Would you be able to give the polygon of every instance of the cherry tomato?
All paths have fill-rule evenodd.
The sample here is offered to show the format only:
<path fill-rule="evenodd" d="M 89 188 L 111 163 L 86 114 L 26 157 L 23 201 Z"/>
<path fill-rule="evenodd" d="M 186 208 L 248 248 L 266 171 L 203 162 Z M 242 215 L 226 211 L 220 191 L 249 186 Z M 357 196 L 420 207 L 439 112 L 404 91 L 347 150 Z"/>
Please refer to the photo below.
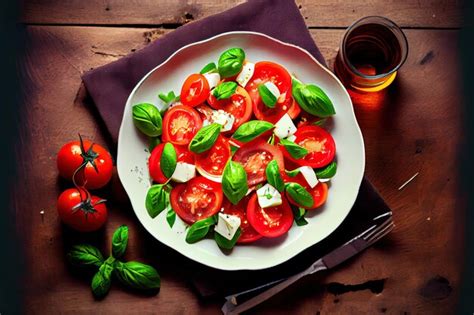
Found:
<path fill-rule="evenodd" d="M 246 211 L 247 213 L 248 204 L 251 197 L 252 196 L 248 195 L 243 198 L 237 205 L 232 204 L 231 202 L 226 199 L 224 200 L 223 205 L 224 213 L 237 216 L 240 218 L 241 222 L 240 229 L 241 227 L 241 235 L 236 243 L 251 243 L 263 237 L 252 227 L 248 221 Z"/>
<path fill-rule="evenodd" d="M 149 166 L 149 172 L 154 181 L 158 183 L 164 183 L 168 180 L 162 172 L 160 162 L 161 164 L 161 158 L 165 143 L 162 143 L 154 148 L 149 159 L 148 168 Z M 173 145 L 177 154 L 177 162 L 183 162 L 191 164 L 194 164 L 194 158 L 191 152 L 189 152 L 186 146 Z"/>
<path fill-rule="evenodd" d="M 253 194 L 249 201 L 247 212 L 247 217 L 250 224 L 260 235 L 267 237 L 277 237 L 282 235 L 290 229 L 293 223 L 293 213 L 286 199 L 284 197 L 281 205 L 267 208 L 261 208 L 258 202 L 257 194 Z"/>
<path fill-rule="evenodd" d="M 183 220 L 189 224 L 193 224 L 195 222 L 209 217 L 217 213 L 221 208 L 223 197 L 223 193 L 220 184 L 216 183 L 201 176 L 197 176 L 184 184 L 179 184 L 172 189 L 170 196 L 171 205 L 174 210 L 179 216 Z"/>
<path fill-rule="evenodd" d="M 308 125 L 299 128 L 295 134 L 295 143 L 307 149 L 309 153 L 305 157 L 298 159 L 292 157 L 283 146 L 280 146 L 286 158 L 302 166 L 309 166 L 314 168 L 318 168 L 326 166 L 334 160 L 336 150 L 335 143 L 329 132 L 318 126 L 312 125 Z"/>
<path fill-rule="evenodd" d="M 282 173 L 282 176 L 285 183 L 290 182 L 294 182 L 298 183 L 307 189 L 307 190 L 312 196 L 314 201 L 312 206 L 308 207 L 302 207 L 308 209 L 306 210 L 311 210 L 319 207 L 325 203 L 327 199 L 328 191 L 328 184 L 319 182 L 314 188 L 310 187 L 305 179 L 301 173 L 300 173 L 294 177 L 289 177 L 286 173 Z M 294 205 L 301 207 L 298 203 L 293 200 L 289 194 L 286 194 L 289 202 Z"/>
<path fill-rule="evenodd" d="M 196 167 L 200 174 L 208 178 L 217 180 L 217 177 L 221 176 L 223 172 L 227 162 L 231 156 L 231 152 L 229 142 L 226 138 L 221 135 L 220 134 L 213 146 L 208 150 L 202 153 L 198 154 L 194 154 L 195 158 L 195 163 Z"/>
<path fill-rule="evenodd" d="M 283 170 L 284 168 L 283 156 L 281 152 L 276 146 L 268 144 L 264 139 L 258 139 L 247 143 L 240 147 L 235 153 L 233 157 L 233 160 L 242 164 L 247 174 L 248 185 L 253 186 L 266 180 L 265 170 L 268 163 L 272 160 L 276 160 L 280 169 Z"/>
<path fill-rule="evenodd" d="M 207 79 L 203 75 L 199 74 L 191 74 L 185 81 L 182 87 L 180 96 L 180 100 L 182 104 L 187 105 L 193 107 L 202 103 L 208 98 L 210 91 L 209 85 Z"/>
<path fill-rule="evenodd" d="M 164 116 L 163 123 L 163 137 L 162 135 L 163 142 L 170 142 L 179 145 L 187 145 L 202 126 L 202 121 L 197 111 L 191 107 L 184 105 L 177 105 L 168 110 Z"/>
<path fill-rule="evenodd" d="M 292 91 L 292 80 L 290 75 L 286 69 L 280 65 L 272 62 L 262 61 L 255 64 L 254 74 L 248 83 L 245 88 L 248 92 L 252 100 L 254 115 L 260 120 L 264 120 L 275 123 L 293 106 Z M 267 82 L 272 82 L 277 86 L 281 94 L 274 108 L 270 108 L 265 105 L 261 99 L 258 89 L 258 86 Z"/>
<path fill-rule="evenodd" d="M 113 163 L 111 155 L 104 147 L 87 140 L 82 141 L 82 137 L 80 141 L 73 141 L 66 144 L 59 150 L 57 157 L 57 165 L 60 175 L 67 179 L 72 180 L 74 174 L 82 165 L 82 169 L 78 171 L 75 177 L 75 180 L 78 185 L 83 186 L 88 189 L 97 189 L 106 185 L 110 180 L 112 176 Z"/>
<path fill-rule="evenodd" d="M 60 219 L 66 224 L 77 231 L 86 232 L 96 231 L 103 226 L 107 219 L 108 212 L 105 204 L 101 198 L 92 195 L 88 201 L 88 195 L 84 189 L 71 188 L 64 191 L 58 198 L 57 208 Z"/>
<path fill-rule="evenodd" d="M 228 99 L 218 100 L 211 94 L 208 99 L 208 102 L 211 107 L 217 110 L 221 109 L 233 115 L 235 119 L 231 132 L 233 132 L 241 125 L 245 122 L 249 120 L 252 114 L 252 101 L 247 91 L 243 88 L 239 86 L 236 90 L 235 94 Z"/>

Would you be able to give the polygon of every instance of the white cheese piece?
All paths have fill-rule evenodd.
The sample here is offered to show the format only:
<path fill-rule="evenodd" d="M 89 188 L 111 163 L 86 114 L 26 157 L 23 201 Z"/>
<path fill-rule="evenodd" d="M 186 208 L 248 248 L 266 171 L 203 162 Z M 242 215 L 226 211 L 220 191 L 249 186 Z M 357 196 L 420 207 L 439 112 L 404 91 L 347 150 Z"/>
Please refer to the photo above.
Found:
<path fill-rule="evenodd" d="M 243 66 L 242 70 L 241 71 L 236 78 L 236 82 L 243 87 L 245 87 L 253 75 L 254 74 L 255 64 L 248 62 L 246 62 Z"/>
<path fill-rule="evenodd" d="M 277 100 L 280 96 L 280 92 L 277 86 L 272 82 L 267 82 L 263 85 L 266 86 L 270 92 L 270 93 L 274 95 Z"/>
<path fill-rule="evenodd" d="M 183 162 L 177 162 L 176 168 L 174 172 L 171 177 L 171 179 L 177 182 L 182 183 L 186 182 L 195 177 L 196 175 L 196 169 L 194 164 L 190 164 Z"/>
<path fill-rule="evenodd" d="M 212 181 L 219 183 L 221 183 L 222 179 L 222 176 L 212 175 L 209 173 L 205 171 L 201 168 L 198 167 L 197 170 L 202 176 Z"/>
<path fill-rule="evenodd" d="M 275 125 L 274 132 L 275 135 L 281 139 L 282 138 L 286 138 L 289 136 L 293 135 L 297 130 L 297 129 L 292 120 L 290 116 L 286 113 Z"/>
<path fill-rule="evenodd" d="M 214 229 L 215 231 L 224 237 L 229 240 L 233 240 L 232 239 L 237 231 L 241 223 L 240 217 L 223 213 L 219 213 L 218 216 L 218 222 Z"/>
<path fill-rule="evenodd" d="M 219 73 L 212 72 L 214 73 L 205 73 L 203 76 L 207 79 L 209 86 L 210 89 L 212 89 L 218 85 L 221 79 Z"/>
<path fill-rule="evenodd" d="M 323 178 L 325 179 L 322 178 L 317 180 L 322 183 L 328 182 L 332 179 L 330 178 Z"/>
<path fill-rule="evenodd" d="M 223 110 L 216 110 L 218 111 L 213 111 L 211 118 L 212 123 L 217 123 L 223 126 L 221 130 L 221 132 L 225 132 L 231 130 L 235 120 L 235 117 L 231 114 L 228 113 Z"/>
<path fill-rule="evenodd" d="M 286 139 L 292 142 L 295 142 L 296 138 L 296 136 L 295 135 L 291 135 L 286 138 Z"/>
<path fill-rule="evenodd" d="M 299 167 L 300 172 L 303 176 L 311 188 L 314 188 L 318 183 L 318 179 L 314 171 L 311 167 L 307 166 L 301 166 L 303 167 Z"/>
<path fill-rule="evenodd" d="M 281 195 L 276 188 L 267 183 L 267 184 L 263 186 L 259 189 L 257 191 L 258 202 L 261 208 L 266 208 L 281 205 L 282 203 L 282 199 Z"/>

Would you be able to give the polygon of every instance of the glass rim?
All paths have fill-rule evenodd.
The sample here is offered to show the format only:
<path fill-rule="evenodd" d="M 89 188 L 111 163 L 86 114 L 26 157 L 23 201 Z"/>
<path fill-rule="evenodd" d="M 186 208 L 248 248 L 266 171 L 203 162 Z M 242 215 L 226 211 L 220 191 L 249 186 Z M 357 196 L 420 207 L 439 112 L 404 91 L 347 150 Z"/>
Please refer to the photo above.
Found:
<path fill-rule="evenodd" d="M 365 79 L 379 79 L 387 76 L 392 74 L 398 70 L 404 63 L 407 59 L 409 50 L 408 41 L 405 34 L 402 30 L 396 23 L 386 17 L 374 15 L 372 16 L 366 16 L 359 19 L 355 21 L 347 28 L 342 40 L 340 48 L 344 61 L 355 74 Z M 351 32 L 356 26 L 358 24 L 363 21 L 372 18 L 380 19 L 389 25 L 387 26 L 392 27 L 401 34 L 406 48 L 406 52 L 402 57 L 400 61 L 394 68 L 387 72 L 381 74 L 373 75 L 368 75 L 358 71 L 348 59 L 347 56 L 345 46 L 348 36 Z"/>

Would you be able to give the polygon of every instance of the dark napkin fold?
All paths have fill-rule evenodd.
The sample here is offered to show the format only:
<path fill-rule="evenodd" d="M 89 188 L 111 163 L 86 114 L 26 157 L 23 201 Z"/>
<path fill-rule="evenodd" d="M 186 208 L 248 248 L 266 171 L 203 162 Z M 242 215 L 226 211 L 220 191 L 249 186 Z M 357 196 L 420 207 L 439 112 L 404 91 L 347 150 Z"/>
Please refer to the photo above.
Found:
<path fill-rule="evenodd" d="M 164 61 L 174 52 L 185 45 L 211 37 L 224 32 L 241 30 L 260 32 L 289 43 L 297 45 L 307 50 L 321 62 L 325 63 L 309 32 L 297 7 L 293 0 L 252 0 L 222 13 L 185 25 L 155 41 L 143 49 L 114 62 L 88 72 L 83 77 L 85 86 L 95 105 L 113 140 L 117 142 L 119 129 L 126 101 L 131 91 L 141 78 L 152 69 Z M 260 271 L 245 271 L 229 272 L 217 270 L 203 266 L 192 282 L 199 294 L 204 297 L 232 293 L 292 274 L 307 266 L 326 253 L 347 241 L 364 229 L 374 217 L 390 210 L 369 182 L 364 179 L 355 205 L 342 225 L 329 237 L 287 262 L 276 267 Z"/>

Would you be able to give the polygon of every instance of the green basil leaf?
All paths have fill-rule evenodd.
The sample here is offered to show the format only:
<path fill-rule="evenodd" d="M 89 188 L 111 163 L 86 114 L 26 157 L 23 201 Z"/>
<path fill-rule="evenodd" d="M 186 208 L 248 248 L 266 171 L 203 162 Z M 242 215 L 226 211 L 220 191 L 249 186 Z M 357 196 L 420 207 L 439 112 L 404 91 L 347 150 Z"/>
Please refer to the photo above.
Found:
<path fill-rule="evenodd" d="M 308 154 L 308 150 L 304 148 L 293 142 L 286 139 L 280 139 L 280 143 L 284 145 L 285 148 L 288 152 L 293 158 L 298 159 L 302 158 Z"/>
<path fill-rule="evenodd" d="M 172 228 L 175 222 L 176 218 L 176 212 L 172 209 L 170 208 L 167 213 L 166 219 L 170 227 L 171 228 Z"/>
<path fill-rule="evenodd" d="M 258 87 L 259 94 L 261 98 L 263 103 L 268 107 L 270 108 L 274 108 L 277 102 L 277 99 L 264 84 L 260 84 Z"/>
<path fill-rule="evenodd" d="M 135 125 L 141 132 L 150 137 L 156 137 L 161 135 L 162 131 L 162 118 L 160 113 L 158 109 L 154 105 L 147 103 L 143 103 L 132 106 L 133 121 Z"/>
<path fill-rule="evenodd" d="M 234 247 L 237 241 L 240 237 L 242 232 L 241 228 L 239 227 L 236 232 L 232 239 L 233 240 L 229 240 L 218 233 L 214 233 L 214 238 L 218 246 L 221 248 L 230 250 L 231 249 Z"/>
<path fill-rule="evenodd" d="M 268 183 L 277 189 L 279 192 L 283 192 L 285 188 L 284 182 L 281 176 L 278 164 L 276 160 L 272 160 L 267 164 L 266 171 L 266 175 Z"/>
<path fill-rule="evenodd" d="M 147 193 L 145 204 L 147 210 L 149 215 L 154 218 L 158 215 L 169 206 L 169 191 L 170 189 L 168 185 L 161 184 L 159 185 L 154 185 L 150 187 Z"/>
<path fill-rule="evenodd" d="M 87 265 L 100 267 L 104 261 L 104 259 L 100 251 L 94 246 L 86 244 L 79 244 L 81 245 L 76 245 L 72 247 L 72 249 L 68 252 L 67 257 L 70 262 L 75 265 Z"/>
<path fill-rule="evenodd" d="M 213 62 L 210 63 L 206 65 L 201 69 L 200 74 L 204 74 L 213 72 L 217 72 L 217 67 L 215 63 Z"/>
<path fill-rule="evenodd" d="M 221 83 L 214 88 L 213 91 L 213 95 L 219 100 L 230 98 L 235 92 L 237 87 L 238 86 L 236 82 L 228 81 L 230 82 L 225 82 Z"/>
<path fill-rule="evenodd" d="M 313 125 L 319 126 L 323 126 L 326 123 L 327 119 L 328 118 L 325 118 L 318 120 L 314 122 L 313 121 Z"/>
<path fill-rule="evenodd" d="M 231 145 L 230 146 L 232 156 L 239 148 L 239 147 Z"/>
<path fill-rule="evenodd" d="M 164 146 L 161 158 L 160 159 L 160 167 L 163 174 L 166 178 L 170 178 L 173 174 L 176 168 L 177 162 L 177 154 L 174 147 L 171 143 L 167 142 Z"/>
<path fill-rule="evenodd" d="M 295 224 L 298 226 L 303 226 L 308 224 L 308 223 L 304 216 L 307 212 L 307 210 L 303 208 L 294 206 L 292 204 L 292 209 L 294 217 Z"/>
<path fill-rule="evenodd" d="M 226 197 L 235 205 L 245 196 L 248 190 L 247 175 L 244 168 L 240 163 L 229 160 L 223 172 L 222 181 L 222 189 Z"/>
<path fill-rule="evenodd" d="M 213 146 L 219 135 L 222 127 L 219 123 L 213 123 L 202 128 L 198 131 L 191 141 L 189 145 L 190 151 L 197 153 L 201 153 L 207 151 Z"/>
<path fill-rule="evenodd" d="M 113 265 L 106 262 L 104 262 L 99 269 L 92 279 L 91 283 L 91 287 L 93 294 L 96 298 L 100 298 L 105 296 L 109 292 L 111 285 L 111 276 L 114 269 Z"/>
<path fill-rule="evenodd" d="M 218 70 L 222 78 L 230 77 L 238 74 L 242 69 L 245 58 L 245 52 L 240 48 L 231 48 L 222 53 L 218 61 Z"/>
<path fill-rule="evenodd" d="M 155 268 L 149 265 L 134 261 L 126 262 L 125 263 L 117 262 L 115 270 L 115 274 L 120 282 L 130 287 L 137 289 L 145 290 L 150 289 L 156 289 L 160 287 L 160 277 L 158 273 Z"/>
<path fill-rule="evenodd" d="M 232 137 L 237 140 L 243 142 L 248 142 L 254 139 L 274 127 L 272 123 L 265 121 L 256 120 L 252 120 L 245 123 L 238 127 L 238 128 L 235 132 Z"/>
<path fill-rule="evenodd" d="M 175 95 L 174 91 L 171 91 L 166 94 L 162 93 L 161 92 L 158 96 L 160 99 L 166 103 L 169 103 L 177 100 L 178 97 Z"/>
<path fill-rule="evenodd" d="M 300 184 L 291 182 L 286 184 L 286 191 L 294 201 L 303 207 L 311 207 L 314 203 L 314 201 L 312 195 L 302 186 Z"/>
<path fill-rule="evenodd" d="M 296 81 L 293 81 L 292 94 L 295 99 L 302 109 L 311 114 L 316 116 L 323 117 L 328 117 L 333 115 L 336 113 L 333 105 L 331 101 L 327 95 L 322 89 L 315 85 L 307 85 L 300 83 Z"/>
<path fill-rule="evenodd" d="M 316 169 L 315 171 L 317 178 L 325 179 L 330 178 L 331 178 L 336 174 L 337 170 L 337 165 L 334 161 L 325 167 L 320 169 Z"/>
<path fill-rule="evenodd" d="M 270 145 L 274 145 L 275 141 L 275 134 L 272 134 L 268 140 L 267 139 L 267 143 L 272 144 Z"/>
<path fill-rule="evenodd" d="M 118 258 L 123 256 L 126 250 L 128 243 L 128 227 L 125 225 L 121 225 L 114 233 L 112 239 L 112 253 L 115 258 Z"/>
<path fill-rule="evenodd" d="M 292 171 L 285 170 L 286 174 L 291 177 L 293 177 L 297 176 L 300 172 L 300 170 L 298 169 L 294 169 L 296 170 L 290 170 Z"/>
<path fill-rule="evenodd" d="M 197 221 L 188 229 L 187 234 L 185 239 L 187 243 L 191 243 L 189 244 L 195 243 L 200 240 L 204 238 L 208 233 L 210 229 L 210 227 L 216 224 L 216 220 L 215 216 L 213 216 L 199 221 Z"/>
<path fill-rule="evenodd" d="M 161 141 L 159 137 L 150 137 L 149 140 L 149 152 L 151 153 L 155 147 L 161 143 Z"/>

